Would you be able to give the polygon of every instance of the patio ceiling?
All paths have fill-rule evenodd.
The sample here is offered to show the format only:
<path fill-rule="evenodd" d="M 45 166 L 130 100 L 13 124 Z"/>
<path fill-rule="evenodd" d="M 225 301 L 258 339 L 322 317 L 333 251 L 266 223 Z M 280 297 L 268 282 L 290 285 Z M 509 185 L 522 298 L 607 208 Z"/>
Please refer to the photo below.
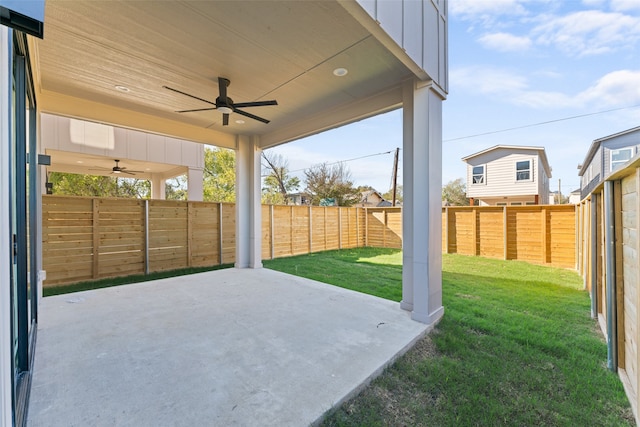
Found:
<path fill-rule="evenodd" d="M 35 63 L 36 89 L 40 111 L 149 131 L 234 149 L 237 134 L 260 135 L 261 146 L 265 148 L 390 110 L 401 105 L 401 83 L 413 74 L 402 58 L 401 48 L 391 53 L 377 31 L 375 35 L 368 30 L 373 22 L 355 2 L 318 1 L 77 1 L 47 0 L 46 5 L 44 40 L 34 40 L 31 61 Z M 247 108 L 246 111 L 271 120 L 269 125 L 232 113 L 228 126 L 222 127 L 222 114 L 216 110 L 180 114 L 177 110 L 207 108 L 208 104 L 162 88 L 168 86 L 214 102 L 218 94 L 218 76 L 230 79 L 228 94 L 236 102 L 277 99 L 277 106 Z M 341 78 L 332 74 L 335 68 L 346 68 L 349 73 Z M 128 87 L 128 92 L 118 91 L 117 86 Z"/>

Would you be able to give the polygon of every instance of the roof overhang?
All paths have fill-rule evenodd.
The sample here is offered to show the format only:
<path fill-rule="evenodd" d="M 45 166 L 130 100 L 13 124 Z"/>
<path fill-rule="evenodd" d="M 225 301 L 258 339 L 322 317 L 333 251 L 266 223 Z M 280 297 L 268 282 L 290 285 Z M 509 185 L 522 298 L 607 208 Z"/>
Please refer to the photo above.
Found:
<path fill-rule="evenodd" d="M 284 2 L 280 1 L 182 1 L 178 2 L 116 1 L 75 1 L 47 0 L 45 15 L 45 39 L 30 39 L 31 62 L 33 66 L 38 109 L 43 112 L 99 122 L 229 148 L 236 148 L 237 135 L 259 136 L 261 148 L 267 148 L 401 107 L 403 85 L 408 79 L 429 80 L 427 76 L 355 1 Z M 231 82 L 227 94 L 237 102 L 277 99 L 278 106 L 254 107 L 245 111 L 271 120 L 268 125 L 233 113 L 228 126 L 222 126 L 222 114 L 216 110 L 182 113 L 178 110 L 206 108 L 211 105 L 163 88 L 168 86 L 212 102 L 218 95 L 218 77 L 227 77 Z M 334 74 L 336 68 L 345 68 L 349 72 L 341 77 Z"/>

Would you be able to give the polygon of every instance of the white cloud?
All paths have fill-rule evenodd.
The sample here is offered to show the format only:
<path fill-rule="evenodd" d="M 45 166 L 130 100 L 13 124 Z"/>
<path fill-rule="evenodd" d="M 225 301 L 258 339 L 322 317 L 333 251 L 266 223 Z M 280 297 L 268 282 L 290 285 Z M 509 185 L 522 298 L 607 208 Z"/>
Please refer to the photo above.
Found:
<path fill-rule="evenodd" d="M 486 48 L 502 52 L 522 51 L 530 49 L 531 44 L 531 40 L 527 37 L 516 36 L 508 33 L 498 32 L 500 33 L 486 34 L 479 39 L 480 43 Z"/>
<path fill-rule="evenodd" d="M 491 67 L 469 67 L 452 70 L 451 75 L 451 88 L 492 97 L 496 100 L 501 100 L 506 103 L 525 106 L 538 109 L 621 107 L 640 104 L 640 70 L 619 70 L 606 74 L 588 88 L 576 94 L 569 94 L 556 91 L 543 91 L 532 88 L 533 84 L 528 78 L 510 71 Z"/>
<path fill-rule="evenodd" d="M 621 11 L 640 10 L 640 1 L 636 0 L 611 0 L 611 8 L 617 11 Z"/>
<path fill-rule="evenodd" d="M 453 69 L 450 73 L 450 83 L 453 90 L 462 89 L 473 93 L 488 94 L 511 94 L 520 92 L 526 89 L 528 85 L 525 78 L 510 71 L 494 67 L 473 66 L 463 68 Z"/>
<path fill-rule="evenodd" d="M 626 106 L 640 104 L 640 70 L 620 70 L 609 73 L 602 77 L 592 86 L 578 95 L 576 98 L 585 102 L 591 102 L 595 104 L 611 107 L 620 106 Z"/>
<path fill-rule="evenodd" d="M 610 52 L 634 46 L 640 39 L 640 17 L 636 17 L 619 13 L 610 13 L 593 10 L 576 12 L 562 17 L 545 18 L 548 20 L 533 29 L 532 34 L 535 38 L 536 43 L 547 46 L 555 46 L 560 50 L 572 56 L 581 56 L 592 55 Z"/>
<path fill-rule="evenodd" d="M 526 9 L 520 4 L 521 0 L 454 0 L 449 3 L 449 12 L 452 14 L 467 17 L 486 15 L 521 15 L 526 13 Z"/>

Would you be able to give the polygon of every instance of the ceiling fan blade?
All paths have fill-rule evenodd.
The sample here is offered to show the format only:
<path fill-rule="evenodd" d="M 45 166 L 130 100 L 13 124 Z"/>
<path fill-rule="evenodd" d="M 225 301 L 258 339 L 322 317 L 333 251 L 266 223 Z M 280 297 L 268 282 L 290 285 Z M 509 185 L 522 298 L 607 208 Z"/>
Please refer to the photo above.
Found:
<path fill-rule="evenodd" d="M 97 166 L 96 166 L 92 168 L 87 169 L 90 170 L 104 170 L 104 171 L 108 170 L 112 170 L 112 168 L 108 168 Z"/>
<path fill-rule="evenodd" d="M 222 77 L 218 77 L 219 89 L 219 97 L 224 105 L 225 104 L 227 103 L 227 88 L 231 82 L 227 79 Z"/>
<path fill-rule="evenodd" d="M 163 86 L 163 88 L 167 89 L 180 94 L 199 100 L 212 105 L 216 105 L 215 103 L 204 99 L 173 88 L 167 86 Z"/>
<path fill-rule="evenodd" d="M 268 124 L 270 121 L 261 117 L 251 114 L 241 110 L 237 109 L 234 108 L 234 112 L 236 113 L 255 120 L 260 121 L 266 124 Z"/>
<path fill-rule="evenodd" d="M 130 175 L 134 175 L 136 174 L 131 171 L 120 170 L 120 173 L 122 173 Z"/>
<path fill-rule="evenodd" d="M 229 122 L 229 114 L 225 113 L 223 115 L 223 126 L 227 126 Z"/>
<path fill-rule="evenodd" d="M 262 106 L 267 106 L 278 105 L 277 101 L 275 100 L 272 100 L 268 101 L 258 101 L 252 102 L 234 103 L 234 107 L 241 108 L 247 107 Z"/>
<path fill-rule="evenodd" d="M 196 112 L 202 111 L 206 111 L 215 110 L 216 108 L 214 107 L 212 108 L 211 108 L 193 109 L 176 111 L 174 112 L 179 113 Z"/>

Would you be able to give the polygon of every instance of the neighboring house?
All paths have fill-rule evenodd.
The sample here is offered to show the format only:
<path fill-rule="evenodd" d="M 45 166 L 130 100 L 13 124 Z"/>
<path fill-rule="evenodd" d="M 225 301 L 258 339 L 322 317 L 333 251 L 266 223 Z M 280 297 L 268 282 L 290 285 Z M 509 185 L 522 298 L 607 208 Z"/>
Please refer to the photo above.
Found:
<path fill-rule="evenodd" d="M 385 207 L 392 206 L 391 202 L 386 200 L 378 191 L 374 190 L 369 190 L 361 193 L 361 199 L 359 205 L 363 207 Z"/>
<path fill-rule="evenodd" d="M 579 189 L 575 189 L 577 190 L 572 191 L 569 196 L 569 204 L 576 204 L 580 203 L 581 199 L 581 190 Z"/>
<path fill-rule="evenodd" d="M 549 180 L 551 176 L 551 171 L 544 147 L 498 145 L 463 158 L 462 160 L 467 163 L 467 178 L 466 195 L 470 200 L 470 204 L 489 205 L 503 206 L 508 205 L 534 205 L 548 203 L 549 199 Z"/>
<path fill-rule="evenodd" d="M 311 197 L 312 196 L 307 193 L 302 192 L 300 193 L 291 193 L 287 195 L 287 204 L 290 205 L 311 205 Z"/>
<path fill-rule="evenodd" d="M 636 155 L 640 146 L 640 127 L 636 127 L 625 131 L 594 140 L 591 145 L 582 164 L 578 166 L 580 179 L 581 200 L 588 196 L 590 193 L 605 177 L 618 168 L 623 166 L 625 163 Z"/>

